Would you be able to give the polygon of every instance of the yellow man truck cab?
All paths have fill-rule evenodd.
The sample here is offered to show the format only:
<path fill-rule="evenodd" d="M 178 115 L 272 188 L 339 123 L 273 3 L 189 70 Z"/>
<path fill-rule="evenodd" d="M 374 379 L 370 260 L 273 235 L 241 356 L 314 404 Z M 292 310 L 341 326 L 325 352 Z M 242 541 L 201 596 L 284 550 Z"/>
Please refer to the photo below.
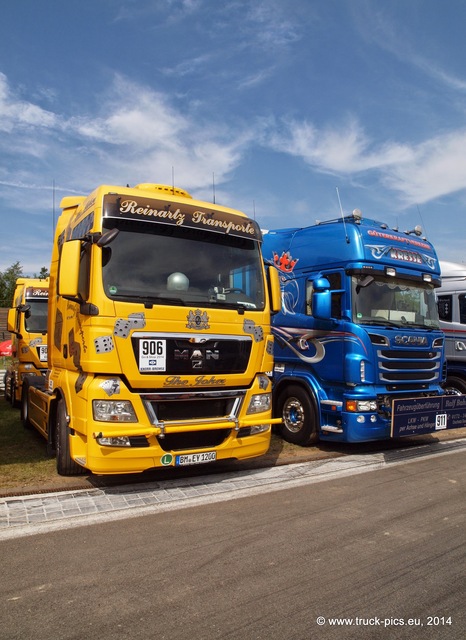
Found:
<path fill-rule="evenodd" d="M 271 311 L 280 309 L 280 290 L 277 270 L 263 265 L 261 250 L 262 237 L 258 225 L 239 211 L 193 199 L 186 191 L 162 185 L 142 184 L 135 187 L 101 186 L 87 197 L 67 197 L 62 200 L 50 270 L 48 378 L 30 380 L 22 404 L 23 421 L 34 426 L 47 439 L 49 450 L 56 455 L 58 473 L 68 475 L 89 471 L 99 474 L 141 472 L 152 467 L 192 465 L 226 459 L 240 459 L 263 455 L 268 449 L 271 430 L 271 386 L 273 343 L 270 324 Z"/>
<path fill-rule="evenodd" d="M 28 278 L 17 278 L 13 302 L 13 306 L 8 313 L 8 330 L 12 336 L 12 360 L 6 371 L 5 378 L 5 397 L 14 406 L 18 406 L 21 398 L 24 377 L 31 376 L 45 376 L 47 368 L 47 323 L 48 293 L 49 283 L 48 279 Z"/>

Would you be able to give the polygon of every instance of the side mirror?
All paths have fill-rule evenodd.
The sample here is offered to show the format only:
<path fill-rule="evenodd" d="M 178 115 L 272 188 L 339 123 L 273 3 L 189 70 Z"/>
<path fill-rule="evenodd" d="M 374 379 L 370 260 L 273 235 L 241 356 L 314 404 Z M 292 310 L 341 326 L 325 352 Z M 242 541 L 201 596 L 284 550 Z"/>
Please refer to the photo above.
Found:
<path fill-rule="evenodd" d="M 71 240 L 63 244 L 61 252 L 60 260 L 58 284 L 58 294 L 65 297 L 78 300 L 78 290 L 79 272 L 81 248 L 81 240 Z"/>
<path fill-rule="evenodd" d="M 16 329 L 16 312 L 17 312 L 16 308 L 11 308 L 8 310 L 7 321 L 7 328 L 10 333 L 17 335 L 18 333 Z"/>
<path fill-rule="evenodd" d="M 318 319 L 329 320 L 331 317 L 331 291 L 319 291 L 313 293 L 312 298 L 312 316 Z"/>
<path fill-rule="evenodd" d="M 268 274 L 271 312 L 273 313 L 277 313 L 281 311 L 282 301 L 281 288 L 280 283 L 280 279 L 278 270 L 272 266 L 268 266 Z"/>
<path fill-rule="evenodd" d="M 318 319 L 329 320 L 331 317 L 331 294 L 329 281 L 325 277 L 315 278 L 312 284 L 313 288 L 312 301 L 312 316 Z"/>

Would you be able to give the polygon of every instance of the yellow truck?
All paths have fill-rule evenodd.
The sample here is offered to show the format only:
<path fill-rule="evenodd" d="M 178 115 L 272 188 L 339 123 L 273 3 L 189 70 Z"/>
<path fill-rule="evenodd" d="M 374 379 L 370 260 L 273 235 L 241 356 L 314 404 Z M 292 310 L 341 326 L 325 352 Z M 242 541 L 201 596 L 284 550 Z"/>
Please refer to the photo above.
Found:
<path fill-rule="evenodd" d="M 11 364 L 7 367 L 5 377 L 5 398 L 14 406 L 19 406 L 21 397 L 24 378 L 31 376 L 45 376 L 47 368 L 47 318 L 49 279 L 27 278 L 17 278 L 13 302 L 13 306 L 8 312 L 8 330 L 12 336 L 12 357 Z"/>
<path fill-rule="evenodd" d="M 48 372 L 46 378 L 29 378 L 22 402 L 21 416 L 26 426 L 33 426 L 46 438 L 49 451 L 55 453 L 59 475 L 135 473 L 156 467 L 179 467 L 229 459 L 246 459 L 264 454 L 269 447 L 272 423 L 279 421 L 271 418 L 271 378 L 273 366 L 273 341 L 270 317 L 281 305 L 278 271 L 264 265 L 261 253 L 261 231 L 256 222 L 237 210 L 193 199 L 186 191 L 166 185 L 140 184 L 136 188 L 102 185 L 86 197 L 65 197 L 61 202 L 50 269 Z"/>

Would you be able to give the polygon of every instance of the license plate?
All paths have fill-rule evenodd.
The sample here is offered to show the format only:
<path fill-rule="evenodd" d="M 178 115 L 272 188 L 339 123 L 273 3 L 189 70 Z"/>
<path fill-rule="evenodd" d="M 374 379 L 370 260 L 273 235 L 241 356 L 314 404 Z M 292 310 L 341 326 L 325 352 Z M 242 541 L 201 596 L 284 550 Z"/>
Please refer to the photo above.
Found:
<path fill-rule="evenodd" d="M 211 462 L 216 460 L 216 451 L 210 451 L 194 454 L 176 455 L 175 460 L 175 466 L 182 466 L 200 464 Z"/>
<path fill-rule="evenodd" d="M 438 414 L 436 415 L 435 424 L 435 429 L 438 430 L 447 429 L 447 414 Z"/>
<path fill-rule="evenodd" d="M 141 338 L 139 342 L 139 372 L 162 372 L 166 371 L 166 341 L 162 339 L 148 338 Z"/>

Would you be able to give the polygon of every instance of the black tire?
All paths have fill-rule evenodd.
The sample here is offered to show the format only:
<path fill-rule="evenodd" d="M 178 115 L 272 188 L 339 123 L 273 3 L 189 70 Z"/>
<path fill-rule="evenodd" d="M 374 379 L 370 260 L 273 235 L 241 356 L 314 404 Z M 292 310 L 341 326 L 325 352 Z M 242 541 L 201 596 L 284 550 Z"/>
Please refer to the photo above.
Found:
<path fill-rule="evenodd" d="M 448 376 L 446 382 L 444 386 L 445 391 L 455 393 L 466 394 L 466 384 L 465 380 L 459 377 L 455 376 Z"/>
<path fill-rule="evenodd" d="M 20 407 L 20 418 L 24 428 L 27 429 L 32 429 L 33 426 L 29 419 L 29 406 L 28 402 L 29 388 L 30 384 L 26 377 L 23 382 L 22 389 Z"/>
<path fill-rule="evenodd" d="M 82 475 L 86 473 L 86 469 L 75 462 L 70 455 L 70 432 L 67 421 L 66 412 L 66 408 L 64 400 L 60 399 L 57 406 L 55 429 L 56 428 L 55 446 L 56 450 L 56 461 L 57 471 L 59 475 L 66 476 Z"/>
<path fill-rule="evenodd" d="M 19 405 L 18 401 L 16 399 L 16 387 L 14 378 L 10 378 L 10 384 L 9 382 L 10 388 L 9 394 L 10 398 L 10 403 L 13 408 L 17 408 Z"/>
<path fill-rule="evenodd" d="M 4 379 L 4 395 L 5 399 L 7 402 L 11 402 L 10 395 L 11 391 L 10 390 L 10 379 L 5 372 Z"/>
<path fill-rule="evenodd" d="M 277 415 L 282 418 L 283 422 L 279 426 L 279 432 L 283 439 L 288 442 L 302 446 L 308 446 L 317 442 L 319 437 L 316 410 L 313 402 L 304 388 L 298 385 L 290 385 L 281 392 L 278 398 L 277 405 Z"/>

